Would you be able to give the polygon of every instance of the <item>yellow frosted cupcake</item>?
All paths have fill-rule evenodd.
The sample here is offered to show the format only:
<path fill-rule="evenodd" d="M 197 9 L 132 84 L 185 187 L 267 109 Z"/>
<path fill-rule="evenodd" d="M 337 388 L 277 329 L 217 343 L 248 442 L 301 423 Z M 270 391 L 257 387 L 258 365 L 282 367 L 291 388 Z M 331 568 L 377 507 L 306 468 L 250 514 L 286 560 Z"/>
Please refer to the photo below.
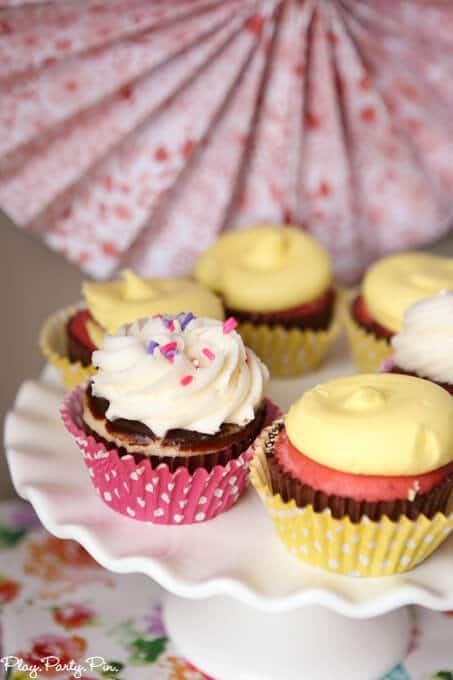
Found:
<path fill-rule="evenodd" d="M 319 243 L 306 233 L 294 227 L 279 225 L 260 225 L 247 229 L 232 231 L 222 237 L 198 259 L 195 269 L 195 276 L 198 281 L 220 295 L 226 308 L 226 315 L 233 315 L 239 323 L 239 330 L 246 344 L 252 348 L 268 366 L 275 377 L 288 377 L 301 374 L 318 366 L 324 356 L 337 329 L 335 318 L 335 295 L 329 256 Z"/>
<path fill-rule="evenodd" d="M 448 512 L 453 483 L 453 403 L 448 393 L 439 386 L 419 378 L 396 374 L 382 373 L 338 378 L 308 391 L 291 408 L 287 416 L 271 425 L 259 438 L 251 466 L 251 479 L 274 522 L 278 534 L 290 552 L 310 564 L 343 574 L 370 576 L 386 575 L 410 569 L 428 556 L 447 536 L 453 528 L 453 518 Z"/>
<path fill-rule="evenodd" d="M 223 310 L 221 302 L 211 291 L 188 279 L 143 279 L 126 269 L 118 280 L 106 282 L 85 282 L 82 287 L 85 304 L 69 306 L 53 315 L 44 323 L 40 335 L 40 347 L 45 357 L 60 370 L 66 387 L 70 388 L 79 384 L 94 372 L 91 362 L 92 353 L 100 347 L 105 333 L 113 334 L 122 326 L 138 319 L 160 314 L 175 314 L 191 312 L 196 315 L 223 320 Z"/>
<path fill-rule="evenodd" d="M 361 291 L 350 304 L 345 313 L 345 322 L 352 351 L 358 368 L 363 371 L 377 370 L 382 361 L 391 354 L 391 337 L 401 330 L 405 311 L 415 303 L 432 296 L 445 289 L 453 289 L 453 259 L 416 252 L 408 252 L 387 257 L 374 264 L 365 275 Z"/>

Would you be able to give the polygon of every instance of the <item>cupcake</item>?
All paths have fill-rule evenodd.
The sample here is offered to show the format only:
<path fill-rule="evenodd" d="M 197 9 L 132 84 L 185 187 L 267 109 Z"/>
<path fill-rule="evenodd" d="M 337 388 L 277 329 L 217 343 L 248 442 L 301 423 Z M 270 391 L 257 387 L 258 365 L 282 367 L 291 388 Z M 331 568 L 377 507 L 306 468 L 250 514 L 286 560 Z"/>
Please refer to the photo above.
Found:
<path fill-rule="evenodd" d="M 451 358 L 453 353 L 453 292 L 440 294 L 417 303 L 404 312 L 403 324 L 401 331 L 392 337 L 391 342 L 393 353 L 391 357 L 385 361 L 382 367 L 383 371 L 417 376 L 434 382 L 453 394 L 453 363 Z"/>
<path fill-rule="evenodd" d="M 453 528 L 453 517 L 448 517 L 448 507 L 453 485 L 453 403 L 447 392 L 438 386 L 416 377 L 380 373 L 339 378 L 309 390 L 291 408 L 287 416 L 265 429 L 257 442 L 251 468 L 251 478 L 274 522 L 278 534 L 290 552 L 310 564 L 343 574 L 370 576 L 385 575 L 408 570 L 424 559 L 443 541 Z"/>
<path fill-rule="evenodd" d="M 121 328 L 115 335 L 104 335 L 102 349 L 94 352 L 93 363 L 97 368 L 96 374 L 86 386 L 79 386 L 67 395 L 62 410 L 63 421 L 82 450 L 94 485 L 109 507 L 138 520 L 170 524 L 192 523 L 209 519 L 232 506 L 245 488 L 250 447 L 269 416 L 269 406 L 264 397 L 269 372 L 252 351 L 245 347 L 231 319 L 224 322 L 188 314 L 153 316 Z"/>
<path fill-rule="evenodd" d="M 106 282 L 84 282 L 82 289 L 86 304 L 73 305 L 54 314 L 45 322 L 40 334 L 40 346 L 45 357 L 60 370 L 66 387 L 70 388 L 82 382 L 95 372 L 90 362 L 93 352 L 100 346 L 105 333 L 115 333 L 120 326 L 159 313 L 177 314 L 185 310 L 192 310 L 194 314 L 204 315 L 216 319 L 223 319 L 223 309 L 220 300 L 208 290 L 194 282 L 186 279 L 143 279 L 137 276 L 131 271 L 125 270 L 118 280 Z"/>
<path fill-rule="evenodd" d="M 404 312 L 415 303 L 438 293 L 442 290 L 453 288 L 453 259 L 416 252 L 409 252 L 384 258 L 373 265 L 365 275 L 361 291 L 354 299 L 345 314 L 345 321 L 351 347 L 358 368 L 363 371 L 377 370 L 382 361 L 391 354 L 391 338 L 401 330 Z"/>
<path fill-rule="evenodd" d="M 311 236 L 296 228 L 288 226 L 260 225 L 252 228 L 234 231 L 224 235 L 198 259 L 195 269 L 195 278 L 220 296 L 224 303 L 227 315 L 232 315 L 239 321 L 239 331 L 246 342 L 269 367 L 274 377 L 289 377 L 304 373 L 318 366 L 325 354 L 337 330 L 335 319 L 335 293 L 332 282 L 332 273 L 328 254 Z"/>

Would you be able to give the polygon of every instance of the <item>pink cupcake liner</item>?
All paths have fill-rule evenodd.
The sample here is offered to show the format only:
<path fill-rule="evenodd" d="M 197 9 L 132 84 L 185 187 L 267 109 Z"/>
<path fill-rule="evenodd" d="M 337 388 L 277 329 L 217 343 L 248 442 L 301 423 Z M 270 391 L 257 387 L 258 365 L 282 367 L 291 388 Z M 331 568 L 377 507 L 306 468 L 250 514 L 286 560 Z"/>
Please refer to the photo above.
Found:
<path fill-rule="evenodd" d="M 198 467 L 193 474 L 182 466 L 172 473 L 164 462 L 153 469 L 149 459 L 136 463 L 132 455 L 121 456 L 117 449 L 108 447 L 85 432 L 82 418 L 83 406 L 83 395 L 86 387 L 82 385 L 75 388 L 66 395 L 60 412 L 64 424 L 81 450 L 93 484 L 104 503 L 117 512 L 136 520 L 168 525 L 177 525 L 198 523 L 211 519 L 232 507 L 246 488 L 249 462 L 253 453 L 253 445 L 236 459 L 232 459 L 225 466 L 217 465 L 210 471 Z M 272 402 L 267 400 L 266 416 L 263 428 L 271 423 L 280 412 Z"/>

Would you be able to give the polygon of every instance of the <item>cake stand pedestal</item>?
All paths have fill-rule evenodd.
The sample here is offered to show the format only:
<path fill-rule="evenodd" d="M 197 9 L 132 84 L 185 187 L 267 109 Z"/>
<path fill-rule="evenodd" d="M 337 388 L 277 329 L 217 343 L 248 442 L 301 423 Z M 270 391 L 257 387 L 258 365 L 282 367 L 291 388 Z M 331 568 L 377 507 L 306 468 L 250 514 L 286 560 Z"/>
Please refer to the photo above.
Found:
<path fill-rule="evenodd" d="M 164 603 L 164 621 L 170 637 L 188 660 L 210 676 L 219 680 L 330 680 L 334 677 L 343 680 L 376 680 L 384 675 L 405 657 L 409 645 L 411 628 L 409 607 L 404 607 L 376 618 L 361 620 L 342 616 L 320 606 L 306 606 L 295 610 L 276 613 L 264 612 L 227 597 L 215 597 L 203 600 L 190 600 L 167 594 Z"/>
<path fill-rule="evenodd" d="M 5 430 L 6 448 L 12 478 L 18 494 L 32 503 L 44 527 L 56 536 L 76 540 L 105 568 L 119 572 L 142 572 L 157 581 L 169 593 L 163 608 L 168 631 L 188 659 L 217 680 L 358 680 L 375 680 L 405 657 L 410 633 L 409 605 L 416 604 L 439 610 L 453 609 L 453 538 L 449 539 L 425 562 L 409 573 L 388 577 L 363 579 L 340 576 L 310 567 L 289 554 L 278 539 L 257 494 L 250 488 L 231 510 L 208 522 L 187 526 L 159 526 L 138 522 L 111 511 L 95 493 L 79 450 L 61 424 L 58 413 L 64 391 L 55 372 L 48 366 L 38 381 L 26 381 L 20 388 L 13 410 L 8 416 Z M 340 343 L 322 371 L 299 380 L 271 382 L 270 397 L 284 409 L 307 388 L 321 381 L 354 371 Z"/>

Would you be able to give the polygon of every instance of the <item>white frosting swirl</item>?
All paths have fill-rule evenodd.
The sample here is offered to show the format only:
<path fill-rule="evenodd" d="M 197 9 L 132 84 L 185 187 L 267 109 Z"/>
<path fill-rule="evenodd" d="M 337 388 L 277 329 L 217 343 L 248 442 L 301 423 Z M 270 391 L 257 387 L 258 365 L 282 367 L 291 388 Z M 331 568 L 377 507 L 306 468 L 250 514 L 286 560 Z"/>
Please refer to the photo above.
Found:
<path fill-rule="evenodd" d="M 147 425 L 157 436 L 163 437 L 169 429 L 180 428 L 214 435 L 223 423 L 232 423 L 242 426 L 254 419 L 256 407 L 262 402 L 269 374 L 265 366 L 250 349 L 245 347 L 239 334 L 233 330 L 225 332 L 221 321 L 201 317 L 184 324 L 184 315 L 136 321 L 119 329 L 115 335 L 105 335 L 101 350 L 94 352 L 92 362 L 99 369 L 93 380 L 93 394 L 108 400 L 107 420 L 119 418 L 139 421 Z M 176 343 L 177 352 L 173 357 L 174 346 L 166 350 L 168 343 Z M 170 319 L 175 329 L 166 328 Z"/>
<path fill-rule="evenodd" d="M 402 369 L 437 382 L 453 384 L 453 292 L 442 293 L 436 296 L 419 302 L 410 307 L 405 313 L 401 332 L 394 336 L 391 340 L 394 352 L 393 357 L 394 363 Z"/>

